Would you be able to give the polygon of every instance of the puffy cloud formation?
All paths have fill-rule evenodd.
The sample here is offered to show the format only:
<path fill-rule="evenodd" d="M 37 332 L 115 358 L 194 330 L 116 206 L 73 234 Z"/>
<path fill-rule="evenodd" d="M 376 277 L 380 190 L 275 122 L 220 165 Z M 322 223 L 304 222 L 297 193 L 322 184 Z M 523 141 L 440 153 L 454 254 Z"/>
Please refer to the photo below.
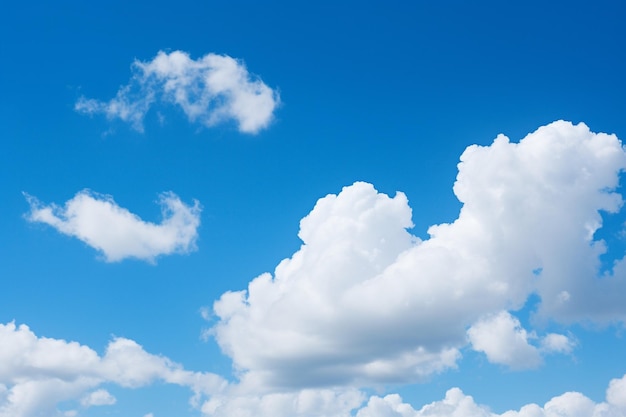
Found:
<path fill-rule="evenodd" d="M 607 392 L 606 396 L 608 402 L 617 406 L 622 410 L 626 411 L 626 375 L 620 379 L 613 379 L 610 383 Z"/>
<path fill-rule="evenodd" d="M 542 407 L 536 404 L 529 404 L 524 406 L 518 411 L 513 410 L 498 414 L 490 412 L 488 407 L 476 404 L 471 396 L 467 396 L 458 387 L 448 390 L 444 399 L 424 406 L 418 410 L 414 409 L 410 404 L 404 403 L 399 395 L 395 394 L 388 395 L 383 398 L 376 396 L 371 397 L 366 405 L 357 412 L 356 417 L 465 417 L 469 416 L 477 417 L 626 417 L 626 392 L 623 388 L 626 380 L 626 376 L 611 381 L 607 393 L 606 402 L 596 403 L 579 392 L 568 392 L 553 398 Z"/>
<path fill-rule="evenodd" d="M 620 174 L 626 167 L 626 154 L 616 136 L 590 132 L 586 125 L 555 121 L 514 144 L 501 134 L 490 146 L 470 146 L 462 155 L 454 191 L 463 205 L 455 222 L 429 227 L 429 238 L 422 241 L 410 233 L 412 213 L 405 195 L 399 192 L 393 197 L 380 193 L 370 184 L 358 182 L 320 200 L 300 224 L 301 248 L 274 269 L 253 279 L 246 290 L 225 293 L 212 305 L 217 321 L 211 332 L 225 353 L 232 358 L 239 383 L 229 384 L 216 375 L 187 371 L 163 357 L 149 354 L 130 339 L 113 339 L 102 357 L 84 345 L 37 337 L 26 327 L 9 324 L 0 329 L 0 416 L 27 417 L 44 413 L 67 401 L 79 407 L 112 404 L 116 399 L 104 390 L 103 383 L 136 388 L 159 380 L 188 387 L 194 392 L 191 403 L 209 417 L 235 416 L 438 417 L 482 416 L 497 417 L 626 417 L 626 377 L 610 381 L 604 402 L 597 403 L 578 392 L 567 392 L 542 405 L 532 404 L 497 415 L 455 387 L 443 399 L 416 409 L 397 395 L 367 397 L 359 388 L 418 380 L 457 365 L 460 349 L 469 346 L 484 353 L 490 361 L 514 368 L 537 367 L 545 353 L 570 353 L 576 343 L 567 335 L 526 330 L 512 313 L 523 307 L 532 293 L 538 301 L 537 316 L 565 323 L 582 320 L 600 323 L 625 320 L 626 261 L 620 260 L 604 273 L 599 258 L 606 250 L 606 243 L 596 237 L 604 212 L 617 212 L 623 199 L 616 191 Z M 170 194 L 177 203 L 160 226 L 146 224 L 108 199 L 84 192 L 68 202 L 64 209 L 43 206 L 31 198 L 31 220 L 45 222 L 89 242 L 108 242 L 119 235 L 113 226 L 106 227 L 108 234 L 88 226 L 96 219 L 117 219 L 139 235 L 168 225 L 180 211 L 197 220 L 199 206 L 187 207 Z M 94 245 L 112 260 L 107 247 Z M 65 411 L 66 415 L 77 414 L 76 408 Z"/>
<path fill-rule="evenodd" d="M 484 351 L 492 361 L 511 365 L 536 366 L 540 361 L 539 351 L 568 352 L 573 345 L 565 335 L 547 335 L 537 348 L 529 344 L 529 335 L 511 315 L 497 313 L 521 308 L 531 293 L 540 295 L 539 315 L 559 321 L 586 320 L 600 321 L 624 320 L 626 309 L 620 296 L 626 288 L 623 263 L 599 279 L 600 255 L 606 251 L 605 243 L 593 237 L 602 223 L 601 212 L 616 212 L 622 205 L 622 196 L 615 192 L 621 171 L 626 167 L 626 155 L 617 136 L 591 132 L 586 125 L 558 121 L 538 129 L 516 144 L 500 134 L 490 146 L 469 146 L 462 155 L 454 191 L 463 206 L 455 222 L 429 227 L 429 239 L 421 241 L 406 230 L 412 226 L 410 208 L 404 194 L 398 192 L 393 198 L 376 191 L 372 185 L 360 182 L 320 199 L 300 225 L 301 249 L 278 265 L 273 274 L 265 273 L 251 281 L 246 291 L 225 292 L 212 308 L 219 321 L 211 330 L 223 351 L 231 357 L 245 387 L 303 387 L 374 384 L 412 381 L 456 365 L 460 348 L 467 344 L 467 328 L 475 348 Z M 501 329 L 514 344 L 506 348 L 492 339 L 493 327 Z"/>
<path fill-rule="evenodd" d="M 79 112 L 88 114 L 103 113 L 110 119 L 118 118 L 129 123 L 138 131 L 143 131 L 143 120 L 152 105 L 159 101 L 179 105 L 191 122 L 197 121 L 207 126 L 211 126 L 231 120 L 237 123 L 239 131 L 247 133 L 255 133 L 268 126 L 272 119 L 274 111 L 280 102 L 278 94 L 259 79 L 250 75 L 242 62 L 225 55 L 208 54 L 196 60 L 191 59 L 187 53 L 180 51 L 168 53 L 160 51 L 154 59 L 148 62 L 136 61 L 132 64 L 133 75 L 129 84 L 120 88 L 115 98 L 108 101 L 101 101 L 82 97 L 75 103 L 75 109 Z"/>
<path fill-rule="evenodd" d="M 175 253 L 185 253 L 195 250 L 195 243 L 200 222 L 200 204 L 195 200 L 193 206 L 187 206 L 172 192 L 160 194 L 159 202 L 162 207 L 163 221 L 158 224 L 143 221 L 136 215 L 117 205 L 111 197 L 97 194 L 85 190 L 78 193 L 62 207 L 54 205 L 43 205 L 34 197 L 26 195 L 31 208 L 26 217 L 29 221 L 48 224 L 64 234 L 78 238 L 90 246 L 103 253 L 107 262 L 116 262 L 130 257 L 153 262 L 157 256 Z"/>
<path fill-rule="evenodd" d="M 226 382 L 218 376 L 206 373 L 196 373 L 184 370 L 181 366 L 164 357 L 150 354 L 134 341 L 122 338 L 112 340 L 101 357 L 89 347 L 73 342 L 36 336 L 26 325 L 0 324 L 0 417 L 26 417 L 42 415 L 54 415 L 57 403 L 69 401 L 82 408 L 115 404 L 115 398 L 104 389 L 95 389 L 105 383 L 116 384 L 122 387 L 133 388 L 149 385 L 157 381 L 189 387 L 195 393 L 192 399 L 197 404 L 202 397 L 217 393 L 226 386 Z M 76 409 L 65 410 L 71 414 L 76 414 Z"/>
<path fill-rule="evenodd" d="M 202 408 L 203 414 L 213 417 L 248 417 L 261 416 L 284 417 L 427 417 L 626 417 L 626 375 L 621 378 L 610 381 L 604 402 L 597 403 L 579 392 L 567 392 L 551 399 L 542 406 L 533 403 L 522 406 L 519 410 L 509 410 L 500 414 L 492 412 L 488 406 L 476 403 L 472 397 L 463 393 L 460 388 L 452 388 L 447 391 L 444 399 L 427 404 L 418 409 L 407 403 L 397 394 L 390 394 L 383 397 L 373 395 L 364 403 L 365 394 L 352 389 L 307 389 L 295 392 L 240 396 L 235 395 L 217 396 L 206 401 Z"/>
<path fill-rule="evenodd" d="M 540 349 L 546 352 L 563 353 L 568 354 L 572 352 L 576 345 L 576 341 L 569 337 L 561 334 L 549 333 L 541 340 L 541 344 Z"/>
<path fill-rule="evenodd" d="M 368 402 L 367 406 L 358 411 L 357 417 L 420 417 L 424 416 L 443 417 L 463 417 L 467 416 L 478 417 L 490 417 L 495 416 L 489 412 L 487 408 L 476 404 L 471 396 L 467 396 L 458 388 L 452 388 L 446 392 L 446 396 L 443 400 L 426 405 L 419 410 L 415 410 L 411 405 L 402 402 L 402 398 L 397 394 L 392 394 L 388 395 L 383 398 L 376 396 L 371 397 Z"/>
<path fill-rule="evenodd" d="M 111 340 L 102 357 L 90 348 L 79 343 L 37 336 L 25 325 L 17 326 L 13 322 L 0 325 L 0 417 L 33 417 L 42 415 L 79 416 L 87 408 L 95 406 L 110 406 L 116 403 L 115 397 L 100 386 L 114 384 L 123 388 L 138 388 L 159 382 L 188 387 L 193 394 L 189 402 L 204 415 L 215 417 L 246 417 L 261 416 L 286 417 L 426 417 L 626 417 L 626 376 L 610 381 L 605 402 L 595 403 L 581 393 L 569 392 L 551 399 L 542 407 L 536 404 L 524 405 L 519 411 L 508 411 L 502 414 L 491 413 L 487 407 L 476 403 L 458 388 L 449 389 L 444 399 L 416 409 L 395 393 L 384 397 L 372 396 L 367 401 L 364 393 L 352 388 L 339 388 L 307 389 L 278 392 L 252 392 L 242 385 L 234 385 L 214 374 L 188 371 L 165 357 L 148 353 L 136 342 L 121 337 Z"/>
<path fill-rule="evenodd" d="M 519 321 L 507 312 L 499 312 L 501 313 L 476 322 L 468 331 L 468 335 L 471 343 L 474 349 L 485 353 L 490 362 L 508 365 L 512 368 L 516 369 L 531 368 L 538 366 L 541 362 L 541 358 L 538 349 L 529 343 L 529 337 L 533 339 L 533 335 L 529 335 L 526 330 L 522 328 Z"/>
<path fill-rule="evenodd" d="M 565 335 L 550 333 L 540 340 L 540 349 L 529 342 L 538 338 L 534 332 L 528 333 L 521 325 L 519 320 L 506 311 L 503 311 L 481 319 L 471 326 L 468 331 L 468 336 L 474 350 L 485 352 L 490 362 L 505 365 L 513 369 L 535 368 L 541 364 L 541 353 L 549 353 L 553 352 L 564 353 L 570 353 L 574 347 L 575 343 Z"/>

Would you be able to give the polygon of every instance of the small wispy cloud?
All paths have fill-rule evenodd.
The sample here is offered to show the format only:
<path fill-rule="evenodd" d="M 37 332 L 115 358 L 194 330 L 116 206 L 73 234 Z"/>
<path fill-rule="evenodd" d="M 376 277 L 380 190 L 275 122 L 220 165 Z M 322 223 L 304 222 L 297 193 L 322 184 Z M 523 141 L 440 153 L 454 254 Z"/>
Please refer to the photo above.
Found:
<path fill-rule="evenodd" d="M 67 201 L 63 207 L 53 204 L 45 205 L 32 196 L 25 194 L 26 198 L 30 205 L 30 212 L 26 214 L 26 219 L 31 222 L 46 223 L 62 233 L 79 239 L 102 253 L 108 262 L 120 261 L 126 258 L 135 258 L 151 262 L 158 256 L 176 253 L 185 253 L 195 250 L 195 243 L 200 222 L 200 204 L 195 200 L 193 206 L 185 205 L 175 194 L 170 192 L 161 194 L 159 200 L 162 210 L 163 219 L 160 224 L 143 221 L 136 215 L 117 205 L 111 197 L 97 194 L 87 190 L 83 190 Z"/>
<path fill-rule="evenodd" d="M 230 121 L 236 122 L 239 131 L 254 134 L 267 127 L 273 118 L 274 112 L 280 102 L 279 94 L 267 85 L 259 78 L 250 74 L 243 62 L 226 55 L 208 54 L 196 60 L 190 58 L 189 54 L 182 51 L 175 51 L 168 53 L 160 51 L 154 59 L 146 62 L 136 61 L 132 64 L 132 76 L 128 84 L 120 88 L 113 99 L 106 101 L 81 96 L 75 104 L 75 111 L 86 114 L 103 114 L 110 119 L 119 119 L 130 124 L 136 130 L 143 131 L 143 119 L 154 103 L 161 102 L 174 104 L 180 107 L 191 122 L 198 122 L 206 126 L 211 126 Z"/>

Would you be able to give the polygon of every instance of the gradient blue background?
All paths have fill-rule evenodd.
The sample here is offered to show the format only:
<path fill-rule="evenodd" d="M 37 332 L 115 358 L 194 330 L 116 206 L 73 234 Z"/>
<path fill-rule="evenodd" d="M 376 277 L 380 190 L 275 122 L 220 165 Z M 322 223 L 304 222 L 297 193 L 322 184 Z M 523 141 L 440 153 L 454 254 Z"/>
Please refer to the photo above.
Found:
<path fill-rule="evenodd" d="M 406 192 L 413 210 L 416 235 L 425 237 L 428 225 L 454 220 L 460 206 L 452 192 L 458 158 L 468 144 L 488 144 L 501 132 L 515 141 L 542 125 L 558 119 L 587 123 L 593 131 L 605 131 L 626 139 L 626 8 L 620 1 L 523 1 L 307 2 L 185 1 L 172 2 L 12 2 L 4 4 L 0 16 L 0 196 L 0 322 L 26 323 L 39 335 L 77 341 L 101 352 L 112 335 L 132 338 L 154 353 L 161 353 L 191 369 L 230 375 L 230 364 L 212 340 L 201 341 L 201 330 L 210 326 L 198 313 L 226 291 L 243 289 L 251 278 L 269 270 L 299 247 L 298 223 L 319 198 L 357 180 L 372 182 L 382 193 Z M 254 136 L 240 134 L 232 125 L 206 129 L 189 123 L 179 109 L 161 108 L 166 123 L 160 126 L 155 110 L 148 114 L 143 135 L 124 124 L 78 114 L 72 108 L 80 95 L 108 100 L 128 80 L 133 59 L 150 60 L 160 49 L 188 51 L 194 59 L 212 51 L 244 60 L 249 70 L 280 91 L 282 104 L 271 127 Z M 94 250 L 81 242 L 22 219 L 29 207 L 21 192 L 28 192 L 45 202 L 63 203 L 84 187 L 113 196 L 118 204 L 152 222 L 161 219 L 156 194 L 171 189 L 187 202 L 197 198 L 204 207 L 197 253 L 160 258 L 156 266 L 133 260 L 110 264 L 100 261 Z M 499 412 L 531 402 L 542 403 L 566 391 L 577 390 L 600 402 L 609 379 L 626 373 L 625 341 L 620 328 L 592 329 L 570 328 L 580 343 L 573 356 L 551 356 L 540 370 L 512 372 L 490 364 L 481 355 L 466 351 L 458 371 L 450 371 L 423 384 L 395 388 L 415 407 L 439 399 L 453 385 Z M 158 417 L 189 415 L 186 389 L 158 386 L 129 392 L 110 387 L 120 406 L 139 415 L 153 410 Z M 614 256 L 623 256 L 624 245 L 619 236 L 624 218 L 618 215 L 610 217 L 604 236 L 618 245 Z M 109 415 L 106 406 L 87 410 L 87 416 Z"/>

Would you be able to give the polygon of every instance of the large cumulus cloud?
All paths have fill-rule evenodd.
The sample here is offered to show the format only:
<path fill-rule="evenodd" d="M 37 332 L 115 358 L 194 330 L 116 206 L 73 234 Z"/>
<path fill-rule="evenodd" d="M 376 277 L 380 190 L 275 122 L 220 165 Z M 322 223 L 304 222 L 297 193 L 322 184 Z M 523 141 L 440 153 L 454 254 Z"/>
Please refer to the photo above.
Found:
<path fill-rule="evenodd" d="M 626 155 L 617 136 L 591 132 L 586 125 L 559 121 L 540 128 L 516 144 L 500 134 L 490 146 L 469 146 L 462 155 L 454 191 L 463 206 L 455 222 L 429 227 L 429 238 L 423 241 L 411 234 L 411 211 L 406 196 L 399 192 L 393 197 L 380 193 L 370 184 L 358 182 L 320 200 L 300 224 L 301 249 L 278 265 L 273 274 L 265 273 L 252 280 L 246 290 L 225 293 L 213 306 L 218 321 L 212 330 L 219 345 L 233 360 L 245 384 L 264 387 L 358 385 L 413 381 L 456 365 L 460 348 L 467 344 L 467 329 L 482 322 L 481 333 L 473 332 L 476 340 L 489 334 L 486 325 L 496 325 L 494 314 L 520 309 L 533 292 L 541 298 L 538 315 L 565 322 L 576 320 L 622 320 L 626 310 L 614 290 L 624 288 L 624 275 L 620 273 L 600 279 L 599 256 L 605 252 L 605 243 L 593 237 L 602 222 L 601 212 L 616 212 L 623 202 L 616 190 L 620 173 L 626 166 Z M 499 353 L 496 346 L 481 349 L 495 362 L 513 364 L 517 358 L 502 356 L 516 351 L 529 367 L 539 364 L 540 349 L 531 346 L 525 330 L 516 327 L 516 319 L 506 312 L 511 337 L 523 336 L 517 350 Z M 543 344 L 553 351 L 570 351 L 572 344 L 565 335 L 546 335 Z"/>

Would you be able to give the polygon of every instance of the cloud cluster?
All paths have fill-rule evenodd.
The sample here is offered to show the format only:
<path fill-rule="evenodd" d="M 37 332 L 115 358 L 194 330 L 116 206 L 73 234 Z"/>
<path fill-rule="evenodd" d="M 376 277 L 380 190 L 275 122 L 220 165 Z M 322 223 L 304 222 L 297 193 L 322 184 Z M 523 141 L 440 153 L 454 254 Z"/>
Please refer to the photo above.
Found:
<path fill-rule="evenodd" d="M 54 415 L 57 405 L 64 401 L 73 402 L 76 409 L 64 410 L 74 415 L 77 409 L 115 404 L 116 400 L 108 391 L 99 387 L 103 384 L 115 384 L 122 387 L 135 388 L 149 385 L 157 381 L 189 387 L 194 394 L 193 400 L 197 403 L 202 397 L 217 393 L 227 384 L 220 376 L 207 373 L 197 373 L 184 370 L 181 366 L 162 356 L 150 354 L 134 341 L 123 338 L 113 339 L 107 347 L 104 355 L 100 356 L 89 347 L 73 342 L 36 336 L 26 325 L 16 326 L 13 322 L 0 325 L 0 417 L 28 417 L 38 415 Z"/>
<path fill-rule="evenodd" d="M 551 399 L 542 406 L 534 403 L 524 405 L 518 410 L 509 410 L 500 414 L 492 412 L 488 406 L 476 403 L 473 398 L 457 387 L 449 389 L 443 399 L 424 405 L 418 409 L 402 400 L 399 394 L 390 394 L 383 397 L 373 395 L 366 402 L 364 393 L 351 389 L 309 389 L 293 392 L 286 392 L 261 395 L 239 395 L 215 396 L 205 402 L 202 408 L 203 414 L 213 417 L 246 417 L 261 416 L 284 417 L 470 417 L 626 417 L 626 374 L 621 378 L 611 380 L 606 391 L 606 401 L 597 403 L 579 392 L 567 392 Z"/>
<path fill-rule="evenodd" d="M 393 394 L 382 397 L 374 396 L 370 398 L 366 406 L 357 411 L 356 417 L 464 417 L 469 416 L 478 417 L 626 417 L 626 391 L 623 387 L 626 383 L 626 376 L 611 381 L 607 390 L 605 402 L 596 403 L 579 392 L 567 392 L 548 401 L 543 407 L 536 404 L 529 404 L 524 406 L 517 411 L 513 410 L 499 414 L 491 413 L 488 407 L 477 404 L 471 396 L 466 395 L 458 388 L 453 388 L 447 391 L 444 399 L 424 406 L 418 410 L 414 409 L 410 404 L 404 403 L 399 395 Z"/>
<path fill-rule="evenodd" d="M 103 356 L 76 343 L 36 337 L 27 327 L 10 324 L 0 327 L 0 416 L 29 417 L 69 399 L 77 408 L 113 404 L 116 400 L 101 384 L 112 383 L 124 387 L 140 387 L 158 380 L 189 387 L 194 393 L 193 403 L 204 415 L 216 417 L 274 416 L 439 417 L 626 417 L 626 376 L 610 381 L 605 401 L 598 404 L 580 393 L 568 392 L 540 405 L 532 404 L 497 415 L 456 388 L 450 389 L 444 399 L 416 409 L 396 394 L 367 397 L 361 388 L 416 381 L 457 366 L 461 349 L 469 347 L 485 354 L 488 361 L 515 369 L 539 367 L 545 354 L 569 354 L 576 345 L 571 336 L 524 328 L 514 313 L 526 305 L 529 295 L 538 300 L 535 317 L 560 323 L 626 321 L 626 260 L 617 260 L 609 270 L 601 268 L 600 256 L 607 251 L 606 243 L 595 236 L 602 225 L 602 213 L 614 213 L 622 207 L 622 196 L 616 192 L 621 172 L 626 168 L 626 153 L 616 136 L 592 132 L 584 125 L 559 121 L 540 128 L 515 144 L 500 134 L 490 146 L 469 146 L 462 155 L 454 192 L 463 205 L 455 222 L 431 226 L 424 241 L 410 233 L 412 213 L 407 197 L 399 191 L 394 197 L 378 192 L 372 185 L 361 181 L 320 199 L 300 224 L 301 247 L 272 271 L 252 279 L 246 290 L 225 292 L 212 306 L 216 324 L 209 330 L 225 354 L 232 359 L 239 382 L 228 384 L 220 376 L 186 371 L 165 358 L 149 354 L 130 339 L 113 339 Z M 31 197 L 30 221 L 44 222 L 99 249 L 110 262 L 131 256 L 152 261 L 158 254 L 191 249 L 199 222 L 199 205 L 185 206 L 173 193 L 162 196 L 165 213 L 161 225 L 148 224 L 107 198 L 82 191 L 63 208 L 42 205 Z"/>
<path fill-rule="evenodd" d="M 45 223 L 62 233 L 79 239 L 103 254 L 108 262 L 116 262 L 130 257 L 153 262 L 157 256 L 175 253 L 186 253 L 195 249 L 195 243 L 200 222 L 200 205 L 196 200 L 193 206 L 186 205 L 172 192 L 161 194 L 159 200 L 162 210 L 163 221 L 158 224 L 143 221 L 136 215 L 117 205 L 111 197 L 98 194 L 85 190 L 78 193 L 62 207 L 53 204 L 44 206 L 34 197 L 26 195 L 31 211 L 25 216 L 29 221 Z"/>
<path fill-rule="evenodd" d="M 75 109 L 79 112 L 87 114 L 101 113 L 112 119 L 117 118 L 129 123 L 138 131 L 143 131 L 143 120 L 150 108 L 157 102 L 171 103 L 180 107 L 191 122 L 197 121 L 208 127 L 231 120 L 237 123 L 239 131 L 247 133 L 255 133 L 268 126 L 280 101 L 278 94 L 259 79 L 250 75 L 242 62 L 225 55 L 208 54 L 196 60 L 191 59 L 187 53 L 180 51 L 168 53 L 160 51 L 152 61 L 145 62 L 135 61 L 132 66 L 133 75 L 129 84 L 120 88 L 115 97 L 109 101 L 103 101 L 82 97 L 75 103 Z"/>
<path fill-rule="evenodd" d="M 300 224 L 301 249 L 278 265 L 273 274 L 265 273 L 252 280 L 245 291 L 226 292 L 212 307 L 218 321 L 211 330 L 223 351 L 231 357 L 246 387 L 305 387 L 347 385 L 357 386 L 413 381 L 457 365 L 460 349 L 470 341 L 492 361 L 518 368 L 538 366 L 543 352 L 569 352 L 574 344 L 566 335 L 548 335 L 537 339 L 538 347 L 533 346 L 530 335 L 509 312 L 521 308 L 533 292 L 541 298 L 538 314 L 552 320 L 624 320 L 626 309 L 618 294 L 624 294 L 626 276 L 616 267 L 614 273 L 599 279 L 599 256 L 605 252 L 605 243 L 593 237 L 602 223 L 601 212 L 617 212 L 623 201 L 616 191 L 620 173 L 626 166 L 626 154 L 616 136 L 591 132 L 586 125 L 559 121 L 540 128 L 515 144 L 500 134 L 490 146 L 469 146 L 462 155 L 454 191 L 463 206 L 455 222 L 429 227 L 429 239 L 422 241 L 409 233 L 412 214 L 405 195 L 398 192 L 393 198 L 376 191 L 372 185 L 358 182 L 320 200 Z M 513 344 L 507 346 L 493 338 L 494 332 L 503 332 Z"/>
<path fill-rule="evenodd" d="M 350 387 L 294 390 L 281 392 L 252 393 L 241 385 L 231 384 L 216 374 L 189 371 L 165 357 L 148 353 L 136 342 L 123 338 L 115 338 L 108 345 L 102 357 L 87 346 L 74 342 L 37 336 L 25 325 L 17 326 L 13 322 L 0 325 L 0 417 L 32 417 L 42 415 L 77 416 L 89 407 L 114 405 L 117 399 L 101 386 L 112 384 L 122 388 L 139 388 L 159 382 L 187 387 L 192 393 L 190 404 L 208 417 L 246 417 L 261 416 L 286 417 L 438 417 L 626 417 L 626 375 L 609 383 L 605 402 L 595 403 L 581 393 L 569 392 L 551 399 L 543 407 L 536 404 L 525 405 L 518 411 L 508 411 L 502 414 L 491 413 L 488 407 L 476 404 L 471 396 L 466 395 L 458 388 L 449 389 L 444 399 L 416 409 L 395 393 L 384 397 L 372 396 L 368 399 L 363 392 Z"/>

